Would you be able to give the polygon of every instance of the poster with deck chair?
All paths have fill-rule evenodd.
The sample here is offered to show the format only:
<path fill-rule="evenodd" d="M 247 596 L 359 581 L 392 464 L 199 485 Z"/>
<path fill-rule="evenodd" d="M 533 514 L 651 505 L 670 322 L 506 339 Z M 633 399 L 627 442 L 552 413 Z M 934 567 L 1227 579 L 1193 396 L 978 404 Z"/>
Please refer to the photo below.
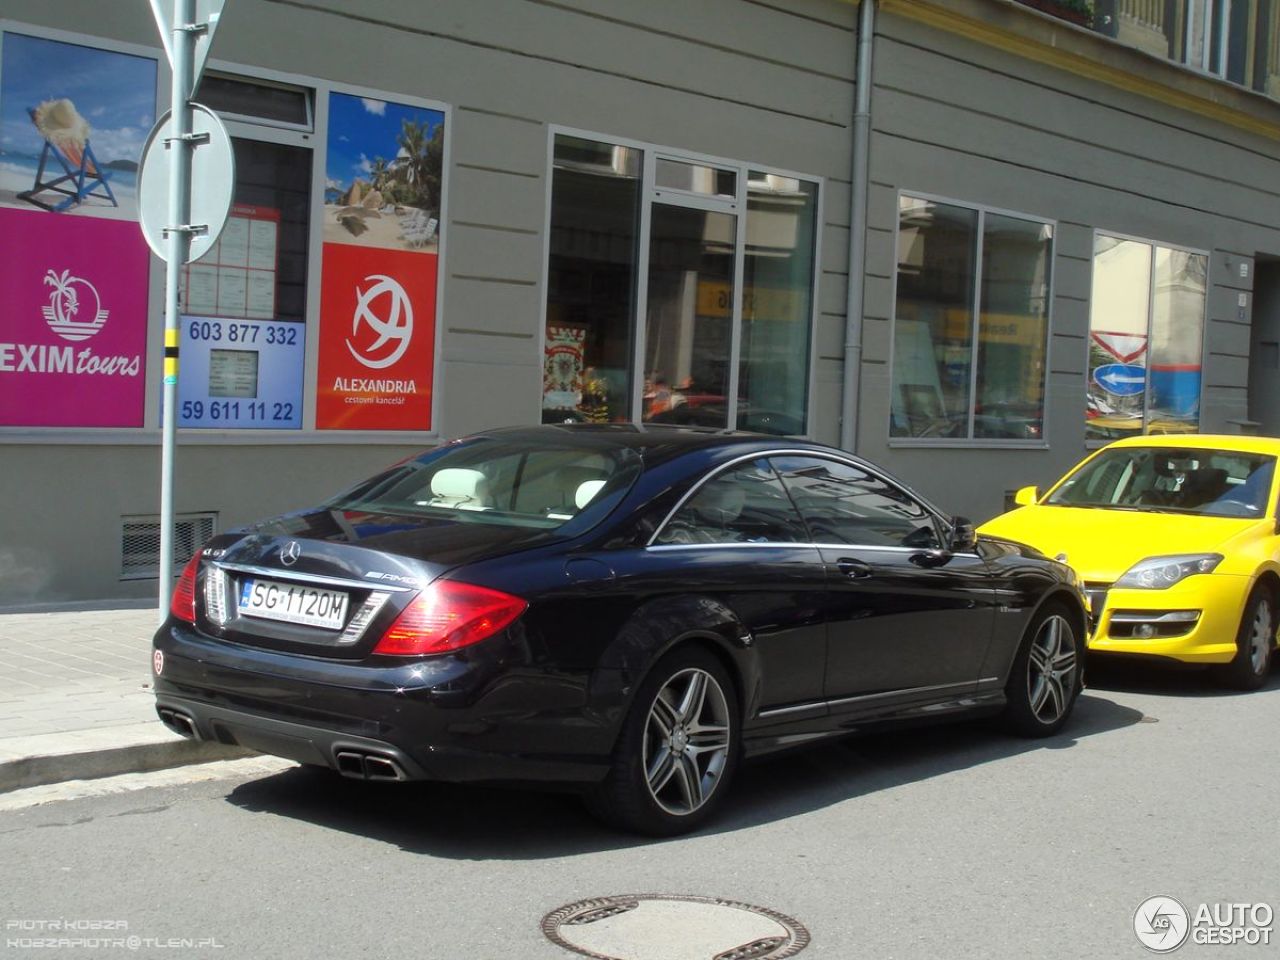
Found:
<path fill-rule="evenodd" d="M 0 205 L 74 216 L 84 215 L 136 221 L 137 170 L 146 135 L 155 121 L 157 68 L 156 59 L 7 31 L 0 49 Z"/>

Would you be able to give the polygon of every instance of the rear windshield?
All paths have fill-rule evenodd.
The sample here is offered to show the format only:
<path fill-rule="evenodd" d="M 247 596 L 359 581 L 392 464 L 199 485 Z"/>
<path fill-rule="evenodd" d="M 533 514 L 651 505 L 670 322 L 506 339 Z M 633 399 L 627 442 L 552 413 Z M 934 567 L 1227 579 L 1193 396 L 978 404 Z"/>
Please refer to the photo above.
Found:
<path fill-rule="evenodd" d="M 1133 447 L 1108 449 L 1090 461 L 1065 480 L 1045 501 L 1049 504 L 1238 517 L 1261 517 L 1266 515 L 1275 462 L 1272 456 L 1224 450 Z"/>
<path fill-rule="evenodd" d="M 351 489 L 326 505 L 332 509 L 442 517 L 485 523 L 554 529 L 574 519 L 587 508 L 630 488 L 642 469 L 640 453 L 624 447 L 533 445 L 498 439 L 484 438 L 461 444 L 450 444 L 405 462 Z"/>

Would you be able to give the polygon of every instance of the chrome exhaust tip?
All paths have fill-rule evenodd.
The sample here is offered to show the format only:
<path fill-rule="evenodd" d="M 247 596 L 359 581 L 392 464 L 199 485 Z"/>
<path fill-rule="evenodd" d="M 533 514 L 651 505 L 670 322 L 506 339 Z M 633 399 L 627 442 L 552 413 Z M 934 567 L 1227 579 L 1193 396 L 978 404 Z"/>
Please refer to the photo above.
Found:
<path fill-rule="evenodd" d="M 168 708 L 157 707 L 157 713 L 162 723 L 169 729 L 187 739 L 197 740 L 201 739 L 193 718 L 179 711 Z"/>

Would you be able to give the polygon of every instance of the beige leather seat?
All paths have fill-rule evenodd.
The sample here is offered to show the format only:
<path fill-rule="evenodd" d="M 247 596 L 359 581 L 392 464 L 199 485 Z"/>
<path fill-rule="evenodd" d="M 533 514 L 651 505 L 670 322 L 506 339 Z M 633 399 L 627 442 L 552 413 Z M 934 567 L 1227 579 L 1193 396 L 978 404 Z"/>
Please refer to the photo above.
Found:
<path fill-rule="evenodd" d="M 431 498 L 426 503 L 431 506 L 440 506 L 471 510 L 488 510 L 487 498 L 488 494 L 486 477 L 481 471 L 464 468 L 445 468 L 436 472 L 431 481 Z"/>

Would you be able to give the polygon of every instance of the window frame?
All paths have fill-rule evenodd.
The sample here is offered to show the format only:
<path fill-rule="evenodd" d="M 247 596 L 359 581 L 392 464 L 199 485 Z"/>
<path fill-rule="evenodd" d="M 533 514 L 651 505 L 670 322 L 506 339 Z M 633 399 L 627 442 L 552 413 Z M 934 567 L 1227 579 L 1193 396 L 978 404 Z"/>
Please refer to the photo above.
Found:
<path fill-rule="evenodd" d="M 547 339 L 547 324 L 555 147 L 558 135 L 638 150 L 641 157 L 640 206 L 636 232 L 630 344 L 632 380 L 626 422 L 642 424 L 652 208 L 655 203 L 730 214 L 735 217 L 734 294 L 730 315 L 731 342 L 726 392 L 732 402 L 728 405 L 726 429 L 737 429 L 742 332 L 743 291 L 750 173 L 756 172 L 790 178 L 814 184 L 816 191 L 810 296 L 805 431 L 796 438 L 812 437 L 817 410 L 816 389 L 819 301 L 826 178 L 751 161 L 726 158 L 561 124 L 547 124 L 545 195 L 542 264 L 537 358 L 540 365 L 544 362 Z M 732 197 L 704 195 L 655 185 L 657 161 L 661 159 L 716 168 L 736 173 L 736 195 Z"/>
<path fill-rule="evenodd" d="M 1091 375 L 1089 364 L 1090 345 L 1092 341 L 1093 282 L 1096 264 L 1097 237 L 1104 236 L 1118 240 L 1145 244 L 1151 249 L 1151 268 L 1148 280 L 1146 333 L 1149 351 L 1154 319 L 1155 287 L 1156 278 L 1155 255 L 1157 249 L 1162 248 L 1206 257 L 1206 286 L 1200 336 L 1201 378 L 1199 389 L 1198 404 L 1202 412 L 1204 396 L 1204 366 L 1208 353 L 1209 301 L 1214 283 L 1212 279 L 1213 263 L 1212 251 L 1096 227 L 1091 232 L 1091 254 L 1089 260 L 1089 287 L 1088 312 L 1083 353 L 1083 395 L 1087 398 Z M 1146 426 L 1149 415 L 1150 393 L 1150 372 L 1144 363 L 1147 371 L 1143 403 L 1143 431 L 1129 436 L 1149 436 Z M 1106 446 L 1117 439 L 1088 438 L 1086 421 L 1085 450 L 1095 450 Z M 1201 425 L 1197 422 L 1197 434 Z"/>
<path fill-rule="evenodd" d="M 1048 449 L 1050 445 L 1051 406 L 1049 380 L 1052 364 L 1054 299 L 1056 291 L 1059 223 L 1057 219 L 900 187 L 895 193 L 895 223 L 893 233 L 893 269 L 892 273 L 888 364 L 890 389 L 889 402 L 888 446 L 907 448 L 947 448 Z M 892 410 L 895 382 L 896 341 L 899 269 L 898 247 L 901 230 L 901 202 L 904 197 L 958 207 L 976 212 L 977 216 L 972 299 L 970 305 L 972 315 L 969 389 L 970 393 L 967 414 L 968 436 L 960 438 L 896 437 L 892 435 Z M 1049 226 L 1052 232 L 1048 257 L 1049 278 L 1045 296 L 1046 302 L 1042 396 L 1041 436 L 1038 440 L 974 437 L 977 375 L 979 357 L 982 290 L 982 259 L 984 251 L 984 229 L 987 214 Z"/>
<path fill-rule="evenodd" d="M 1227 79 L 1232 5 L 1232 0 L 1183 0 L 1182 9 L 1184 20 L 1182 63 L 1197 72 L 1222 80 Z M 1193 19 L 1199 20 L 1203 33 L 1203 50 L 1198 60 L 1192 60 L 1192 33 L 1191 26 Z M 1218 68 L 1214 70 L 1213 63 L 1216 58 Z"/>

